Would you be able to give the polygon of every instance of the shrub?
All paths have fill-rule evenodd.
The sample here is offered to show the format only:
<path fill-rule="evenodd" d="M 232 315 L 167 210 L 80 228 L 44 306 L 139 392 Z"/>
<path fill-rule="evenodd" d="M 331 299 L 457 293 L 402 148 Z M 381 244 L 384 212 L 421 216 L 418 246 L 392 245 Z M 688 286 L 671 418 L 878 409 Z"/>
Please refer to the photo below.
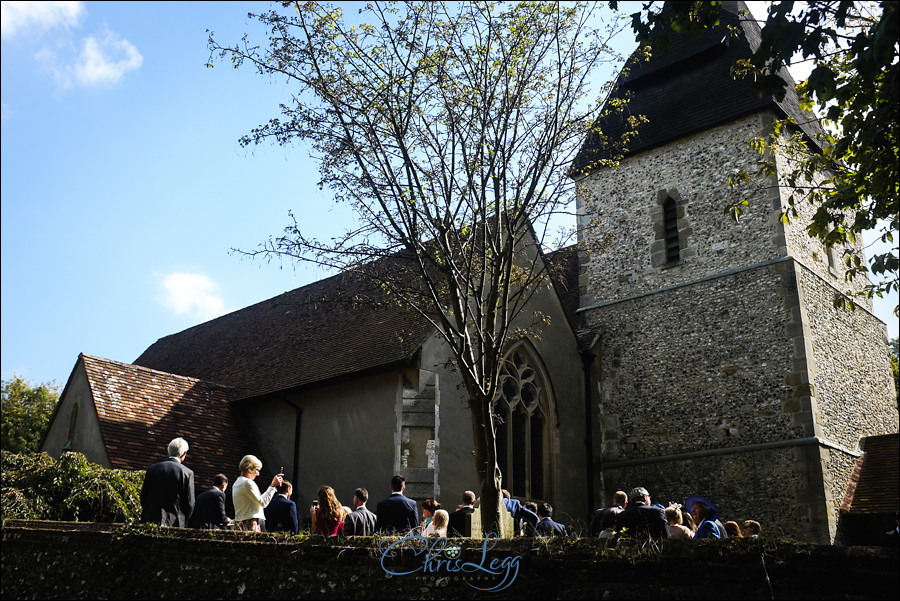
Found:
<path fill-rule="evenodd" d="M 11 519 L 28 519 L 70 521 L 131 522 L 140 516 L 140 492 L 145 472 L 108 469 L 90 462 L 80 453 L 65 453 L 57 461 L 45 453 L 31 454 L 15 454 L 3 451 L 0 477 L 2 522 Z"/>

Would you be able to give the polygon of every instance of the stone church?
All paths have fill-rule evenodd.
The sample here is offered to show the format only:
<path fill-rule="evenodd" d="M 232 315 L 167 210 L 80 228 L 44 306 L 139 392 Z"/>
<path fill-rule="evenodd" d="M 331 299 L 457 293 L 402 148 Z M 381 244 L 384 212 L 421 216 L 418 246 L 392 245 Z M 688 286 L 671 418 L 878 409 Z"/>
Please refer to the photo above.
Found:
<path fill-rule="evenodd" d="M 866 437 L 898 432 L 898 413 L 889 364 L 885 326 L 866 304 L 853 312 L 834 308 L 832 300 L 847 287 L 839 262 L 841 249 L 825 248 L 802 228 L 808 213 L 786 225 L 779 219 L 788 195 L 775 175 L 734 189 L 726 181 L 735 168 L 752 172 L 758 158 L 747 142 L 769 132 L 775 120 L 791 118 L 810 144 L 817 145 L 818 124 L 801 111 L 788 74 L 784 100 L 760 97 L 747 81 L 732 79 L 729 67 L 759 45 L 759 25 L 743 17 L 743 2 L 724 2 L 721 27 L 700 38 L 675 36 L 669 48 L 620 76 L 617 94 L 630 93 L 629 112 L 648 117 L 617 170 L 592 168 L 606 150 L 589 138 L 575 162 L 580 244 L 543 256 L 558 274 L 530 302 L 551 320 L 539 340 L 521 340 L 509 347 L 496 414 L 502 418 L 497 447 L 506 488 L 517 498 L 550 501 L 560 521 L 583 525 L 593 508 L 608 505 L 614 491 L 644 485 L 662 505 L 698 493 L 714 501 L 725 519 L 761 521 L 765 533 L 824 543 L 839 538 L 839 508 Z M 387 495 L 391 474 L 404 473 L 412 498 L 434 497 L 452 509 L 465 489 L 479 490 L 473 458 L 473 429 L 460 378 L 448 363 L 449 351 L 429 323 L 397 306 L 369 307 L 329 301 L 353 296 L 364 283 L 342 273 L 158 340 L 131 364 L 80 355 L 41 448 L 55 456 L 69 448 L 115 468 L 142 469 L 162 457 L 169 439 L 183 435 L 192 444 L 187 461 L 204 489 L 218 471 L 235 478 L 240 457 L 253 452 L 264 460 L 262 482 L 281 467 L 294 484 L 295 500 L 304 508 L 322 483 L 331 485 L 345 504 L 360 485 L 376 500 Z M 751 200 L 749 210 L 735 224 L 723 209 L 743 197 Z M 623 123 L 612 117 L 600 125 L 614 136 Z M 778 156 L 779 169 L 790 169 L 786 158 Z"/>

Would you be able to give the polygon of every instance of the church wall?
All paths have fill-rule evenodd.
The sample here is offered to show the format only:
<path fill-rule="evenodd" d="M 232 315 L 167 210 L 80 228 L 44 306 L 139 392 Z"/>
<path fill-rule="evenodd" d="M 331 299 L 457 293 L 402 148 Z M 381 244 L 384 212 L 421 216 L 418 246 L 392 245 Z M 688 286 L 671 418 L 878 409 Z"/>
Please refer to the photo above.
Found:
<path fill-rule="evenodd" d="M 72 450 L 84 454 L 90 461 L 106 467 L 112 467 L 100 430 L 98 417 L 82 361 L 79 360 L 67 384 L 40 450 L 58 459 L 69 440 L 72 444 Z"/>
<path fill-rule="evenodd" d="M 758 156 L 747 143 L 752 137 L 762 134 L 771 117 L 754 115 L 688 137 L 673 143 L 641 153 L 622 162 L 617 171 L 601 170 L 579 182 L 578 209 L 581 274 L 581 307 L 624 298 L 718 274 L 729 270 L 784 257 L 784 238 L 778 214 L 779 199 L 776 191 L 752 184 L 732 189 L 726 180 L 737 169 L 754 171 Z M 659 265 L 658 256 L 665 243 L 658 239 L 663 226 L 661 205 L 667 193 L 677 201 L 682 262 L 674 266 Z M 725 212 L 726 206 L 748 197 L 751 204 L 737 224 Z"/>
<path fill-rule="evenodd" d="M 821 424 L 823 436 L 836 443 L 858 451 L 860 437 L 898 432 L 898 418 L 896 397 L 890 366 L 886 327 L 882 321 L 862 307 L 852 311 L 833 307 L 835 288 L 807 269 L 800 269 L 799 274 L 809 322 L 809 330 L 815 362 L 814 382 L 818 411 L 815 419 Z"/>
<path fill-rule="evenodd" d="M 796 193 L 793 209 L 797 211 L 797 217 L 789 216 L 789 222 L 780 226 L 784 233 L 784 242 L 787 254 L 795 258 L 819 278 L 844 292 L 855 293 L 861 291 L 868 282 L 862 275 L 849 281 L 845 280 L 845 250 L 851 250 L 860 256 L 865 255 L 861 236 L 857 241 L 846 246 L 837 246 L 831 249 L 824 245 L 818 237 L 810 237 L 805 226 L 811 222 L 817 207 L 802 197 L 800 193 Z M 793 192 L 784 179 L 790 172 L 793 163 L 783 150 L 775 153 L 775 161 L 782 185 L 778 190 L 778 200 L 784 211 L 789 207 L 789 198 Z M 872 300 L 864 297 L 856 297 L 856 302 L 871 311 Z M 799 183 L 805 187 L 815 187 L 808 180 L 800 179 Z M 846 218 L 852 223 L 852 214 Z"/>
<path fill-rule="evenodd" d="M 786 331 L 792 326 L 792 314 L 785 306 L 785 284 L 784 265 L 776 264 L 740 272 L 732 275 L 600 307 L 585 314 L 588 324 L 600 332 L 600 355 L 597 360 L 599 405 L 596 409 L 602 440 L 594 449 L 604 461 L 627 460 L 813 436 L 808 409 L 792 383 L 795 348 Z"/>
<path fill-rule="evenodd" d="M 399 379 L 397 370 L 366 377 L 293 395 L 288 399 L 302 409 L 298 474 L 292 474 L 296 410 L 291 405 L 280 399 L 254 404 L 251 421 L 254 434 L 265 456 L 260 458 L 266 463 L 262 471 L 269 479 L 280 466 L 285 466 L 285 477 L 294 483 L 294 499 L 301 513 L 306 511 L 321 485 L 326 484 L 333 487 L 340 502 L 351 507 L 353 492 L 358 486 L 369 490 L 371 505 L 389 494 L 390 479 L 394 474 L 394 435 L 398 422 L 395 408 Z"/>
<path fill-rule="evenodd" d="M 588 510 L 585 412 L 583 370 L 575 339 L 554 291 L 548 285 L 532 299 L 532 304 L 514 325 L 523 327 L 532 326 L 533 311 L 538 310 L 551 319 L 548 323 L 532 330 L 539 336 L 529 338 L 542 362 L 552 386 L 555 420 L 549 442 L 549 449 L 552 455 L 549 489 L 551 494 L 548 500 L 553 504 L 556 517 L 562 520 L 584 520 Z M 421 368 L 436 372 L 439 376 L 441 395 L 439 437 L 439 502 L 455 508 L 463 491 L 472 490 L 479 494 L 480 486 L 472 453 L 474 449 L 472 419 L 467 403 L 467 396 L 461 379 L 452 366 L 447 364 L 448 348 L 437 336 L 424 345 Z"/>

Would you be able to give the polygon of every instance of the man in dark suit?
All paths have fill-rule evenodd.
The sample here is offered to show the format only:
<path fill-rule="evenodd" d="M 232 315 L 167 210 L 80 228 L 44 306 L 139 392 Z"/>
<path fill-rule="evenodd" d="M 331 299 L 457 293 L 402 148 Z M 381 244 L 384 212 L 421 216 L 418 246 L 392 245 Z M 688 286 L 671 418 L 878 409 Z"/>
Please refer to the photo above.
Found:
<path fill-rule="evenodd" d="M 225 508 L 225 494 L 229 481 L 226 475 L 220 473 L 215 476 L 213 482 L 213 487 L 197 496 L 195 506 L 189 521 L 190 528 L 211 529 L 221 529 L 231 524 L 231 519 L 227 516 Z"/>
<path fill-rule="evenodd" d="M 365 504 L 368 499 L 368 491 L 364 488 L 357 488 L 354 493 L 353 504 L 354 510 L 345 517 L 345 523 L 343 533 L 347 536 L 372 536 L 375 532 L 377 519 L 375 514 L 368 510 Z"/>
<path fill-rule="evenodd" d="M 152 523 L 162 526 L 186 527 L 193 510 L 195 502 L 194 489 L 194 473 L 183 464 L 188 450 L 188 442 L 179 437 L 171 441 L 168 446 L 169 459 L 152 465 L 147 469 L 141 492 L 141 503 L 142 507 L 141 522 Z"/>
<path fill-rule="evenodd" d="M 391 495 L 378 503 L 376 509 L 377 518 L 376 530 L 381 533 L 399 533 L 405 536 L 414 529 L 418 527 L 418 510 L 415 502 L 404 496 L 405 484 L 405 477 L 396 474 L 391 481 Z"/>
<path fill-rule="evenodd" d="M 466 537 L 466 516 L 474 513 L 474 509 L 476 497 L 473 491 L 465 491 L 462 496 L 462 505 L 454 512 L 450 514 L 448 525 L 448 536 L 453 537 Z"/>
<path fill-rule="evenodd" d="M 613 506 L 598 509 L 594 512 L 589 528 L 589 536 L 593 537 L 597 537 L 604 528 L 602 524 L 606 523 L 605 518 L 613 508 L 623 509 L 627 507 L 628 503 L 628 497 L 626 493 L 622 491 L 617 491 L 613 497 Z"/>
<path fill-rule="evenodd" d="M 298 515 L 296 505 L 290 498 L 292 493 L 292 485 L 288 480 L 283 480 L 281 485 L 276 487 L 277 493 L 271 500 L 269 504 L 264 510 L 266 531 L 271 532 L 289 532 L 296 535 L 299 531 Z"/>
<path fill-rule="evenodd" d="M 565 526 L 552 520 L 553 508 L 549 503 L 542 503 L 538 508 L 538 515 L 540 519 L 535 528 L 536 536 L 562 536 L 564 537 L 568 536 Z"/>
<path fill-rule="evenodd" d="M 647 490 L 641 486 L 630 490 L 628 504 L 624 511 L 619 514 L 617 520 L 617 530 L 624 531 L 625 536 L 637 538 L 669 538 L 668 534 L 667 523 L 663 509 L 651 506 L 650 496 Z"/>

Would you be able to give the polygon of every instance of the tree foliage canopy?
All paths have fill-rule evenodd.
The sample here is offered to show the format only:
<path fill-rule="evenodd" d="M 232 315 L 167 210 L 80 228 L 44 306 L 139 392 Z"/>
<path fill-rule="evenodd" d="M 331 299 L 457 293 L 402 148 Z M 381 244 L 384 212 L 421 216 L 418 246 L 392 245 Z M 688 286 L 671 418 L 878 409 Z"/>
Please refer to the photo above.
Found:
<path fill-rule="evenodd" d="M 778 129 L 768 141 L 756 140 L 756 147 L 764 156 L 768 148 L 779 147 L 795 159 L 795 168 L 782 182 L 793 189 L 783 219 L 798 218 L 797 204 L 808 201 L 816 208 L 806 231 L 827 245 L 854 244 L 863 231 L 874 230 L 889 249 L 871 255 L 867 264 L 849 245 L 844 258 L 847 280 L 872 274 L 875 281 L 861 287 L 861 293 L 869 297 L 883 295 L 900 287 L 898 251 L 895 237 L 900 229 L 900 204 L 898 190 L 898 111 L 900 92 L 898 45 L 900 15 L 897 1 L 857 2 L 846 0 L 813 0 L 803 3 L 772 1 L 762 32 L 760 47 L 747 62 L 736 66 L 736 74 L 752 73 L 761 92 L 783 98 L 785 88 L 778 72 L 799 61 L 811 61 L 814 66 L 808 78 L 797 86 L 805 107 L 815 107 L 830 134 L 818 143 L 824 150 L 810 148 L 800 135 L 784 135 L 790 128 Z M 701 32 L 717 23 L 721 2 L 670 2 L 664 12 L 650 3 L 631 17 L 638 42 L 651 43 L 653 26 L 665 25 L 677 32 Z M 657 44 L 666 45 L 666 35 L 654 40 Z M 771 169 L 768 158 L 760 165 L 763 170 Z"/>
<path fill-rule="evenodd" d="M 36 452 L 58 401 L 57 388 L 52 384 L 44 384 L 34 387 L 27 381 L 17 375 L 10 380 L 2 381 L 2 429 L 0 433 L 2 440 L 1 449 L 15 453 L 28 452 Z"/>
<path fill-rule="evenodd" d="M 432 321 L 450 346 L 470 399 L 476 436 L 476 462 L 489 490 L 482 496 L 487 516 L 495 509 L 501 480 L 496 469 L 492 411 L 503 351 L 514 336 L 542 324 L 542 316 L 514 328 L 513 323 L 547 275 L 539 249 L 549 235 L 551 217 L 570 210 L 575 191 L 567 170 L 603 106 L 603 93 L 589 87 L 606 65 L 611 79 L 622 60 L 607 45 L 620 26 L 597 29 L 594 10 L 585 4 L 462 2 L 371 3 L 360 9 L 358 18 L 346 19 L 341 9 L 315 2 L 282 3 L 291 13 L 274 10 L 254 16 L 268 29 L 268 48 L 253 45 L 246 36 L 240 45 L 222 46 L 210 35 L 211 60 L 230 60 L 235 67 L 250 65 L 263 75 L 284 78 L 296 88 L 290 101 L 280 105 L 281 114 L 240 140 L 245 145 L 271 140 L 282 145 L 301 140 L 309 145 L 322 173 L 319 185 L 354 210 L 358 222 L 331 241 L 311 237 L 297 218 L 281 237 L 271 239 L 251 254 L 309 261 L 341 271 L 355 271 L 377 280 L 385 292 Z"/>

